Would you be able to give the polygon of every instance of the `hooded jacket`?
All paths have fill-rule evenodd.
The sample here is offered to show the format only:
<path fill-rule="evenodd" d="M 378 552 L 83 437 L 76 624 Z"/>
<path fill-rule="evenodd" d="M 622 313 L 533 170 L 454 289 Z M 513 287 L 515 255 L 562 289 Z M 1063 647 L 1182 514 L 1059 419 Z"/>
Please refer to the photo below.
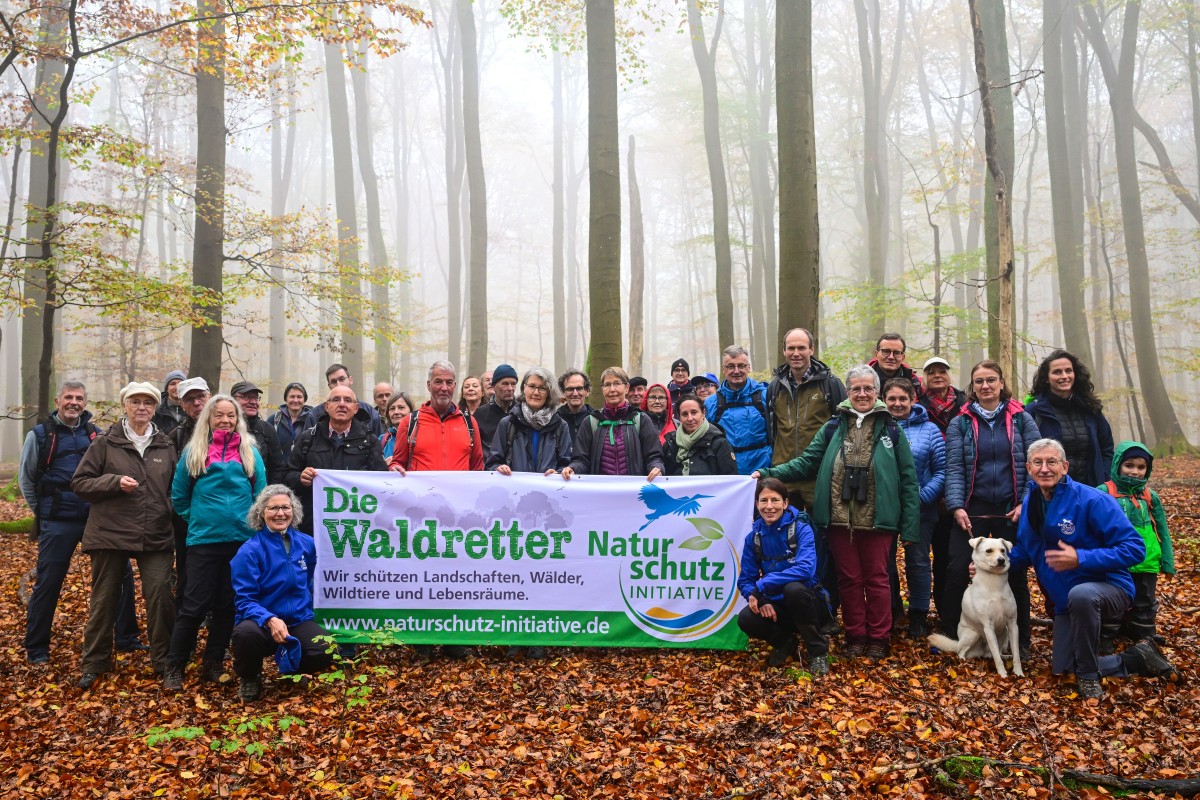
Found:
<path fill-rule="evenodd" d="M 766 394 L 768 386 L 749 377 L 745 384 L 738 390 L 731 389 L 727 382 L 722 382 L 716 393 L 705 399 L 705 414 L 709 421 L 720 426 L 725 433 L 736 459 L 739 474 L 747 475 L 770 466 L 772 450 L 768 435 Z"/>
<path fill-rule="evenodd" d="M 647 475 L 655 468 L 664 470 L 662 451 L 654 424 L 641 411 L 625 402 L 619 409 L 619 413 L 611 419 L 605 415 L 605 408 L 597 409 L 581 423 L 573 444 L 571 466 L 573 471 L 580 474 L 612 474 L 605 472 L 603 460 L 605 449 L 602 442 L 602 437 L 612 437 L 612 441 L 619 441 L 624 447 L 624 475 Z"/>
<path fill-rule="evenodd" d="M 665 385 L 660 383 L 656 383 L 649 386 L 641 404 L 641 410 L 647 417 L 658 428 L 660 445 L 665 442 L 667 435 L 676 430 L 676 423 L 674 417 L 675 402 L 671 393 Z M 660 428 L 648 408 L 647 399 L 650 390 L 656 387 L 661 388 L 667 393 L 664 421 Z"/>
<path fill-rule="evenodd" d="M 278 411 L 272 414 L 268 419 L 268 423 L 275 431 L 285 462 L 295 441 L 304 430 L 304 424 L 312 410 L 312 406 L 304 405 L 300 415 L 294 424 L 292 420 L 286 404 L 279 407 Z"/>
<path fill-rule="evenodd" d="M 289 455 L 284 481 L 300 498 L 304 507 L 304 516 L 300 529 L 311 535 L 313 520 L 313 487 L 301 485 L 300 476 L 305 468 L 336 470 L 382 471 L 387 469 L 378 438 L 368 431 L 369 419 L 366 409 L 360 405 L 343 440 L 336 444 L 329 438 L 329 415 L 322 406 L 314 426 L 308 428 L 298 437 Z"/>
<path fill-rule="evenodd" d="M 96 438 L 76 469 L 70 488 L 83 500 L 92 504 L 82 542 L 82 552 L 112 549 L 131 552 L 153 552 L 174 550 L 170 489 L 177 458 L 176 450 L 166 434 L 156 430 L 142 456 L 124 433 L 122 422 L 118 422 Z M 130 476 L 139 483 L 133 492 L 127 493 L 120 489 L 121 476 Z"/>
<path fill-rule="evenodd" d="M 926 409 L 919 404 L 915 404 L 908 418 L 896 420 L 909 442 L 917 475 L 920 485 L 920 501 L 923 508 L 933 507 L 943 495 L 945 479 L 945 442 L 940 428 L 930 419 Z"/>
<path fill-rule="evenodd" d="M 919 485 L 911 450 L 907 439 L 901 431 L 894 442 L 887 429 L 890 416 L 883 402 L 877 401 L 862 425 L 872 425 L 873 446 L 870 464 L 871 477 L 874 490 L 873 529 L 898 532 L 904 542 L 919 542 L 920 506 Z M 857 424 L 856 415 L 848 399 L 839 405 L 837 419 L 822 427 L 803 454 L 784 465 L 761 470 L 762 477 L 774 477 L 786 482 L 816 477 L 813 520 L 819 527 L 828 528 L 832 517 L 834 472 L 844 440 L 851 424 Z"/>
<path fill-rule="evenodd" d="M 544 474 L 548 470 L 560 471 L 571 463 L 572 441 L 570 427 L 566 420 L 556 413 L 550 414 L 550 420 L 540 431 L 536 431 L 525 419 L 521 411 L 524 402 L 518 401 L 500 422 L 492 441 L 488 444 L 485 469 L 492 471 L 503 464 L 507 465 L 515 472 Z"/>
<path fill-rule="evenodd" d="M 1092 486 L 1103 483 L 1109 474 L 1109 467 L 1114 456 L 1114 443 L 1111 428 L 1104 415 L 1088 408 L 1073 394 L 1069 401 L 1082 418 L 1088 433 L 1090 456 L 1085 472 L 1078 480 Z M 1035 422 L 1042 437 L 1062 440 L 1062 425 L 1058 417 L 1058 412 L 1048 396 L 1039 396 L 1025 406 L 1025 410 Z"/>
<path fill-rule="evenodd" d="M 769 525 L 757 517 L 744 541 L 738 585 L 739 592 L 747 599 L 757 590 L 772 601 L 782 601 L 785 585 L 798 581 L 809 588 L 821 589 L 816 573 L 816 558 L 814 534 L 807 516 L 792 506 L 788 506 L 779 520 Z M 795 523 L 796 551 L 791 554 L 788 547 L 788 529 Z M 761 559 L 755 545 L 756 533 L 761 546 Z"/>
<path fill-rule="evenodd" d="M 175 469 L 171 492 L 175 512 L 187 522 L 187 547 L 230 542 L 244 542 L 255 533 L 244 522 L 249 508 L 260 491 L 268 485 L 268 475 L 261 456 L 256 448 L 250 448 L 254 458 L 254 477 L 248 477 L 238 450 L 239 437 L 236 432 L 214 431 L 209 447 L 208 465 L 199 476 L 193 477 L 187 468 L 187 454 L 190 446 L 181 454 Z"/>
<path fill-rule="evenodd" d="M 278 617 L 289 627 L 313 619 L 313 589 L 316 561 L 315 544 L 312 537 L 293 528 L 288 529 L 291 544 L 290 553 L 284 548 L 281 535 L 265 527 L 245 543 L 231 561 L 231 576 L 236 608 L 235 625 L 249 619 L 264 627 L 271 617 Z"/>
<path fill-rule="evenodd" d="M 1057 614 L 1068 614 L 1070 590 L 1080 584 L 1091 582 L 1109 583 L 1121 589 L 1132 601 L 1134 586 L 1129 570 L 1145 558 L 1145 545 L 1115 500 L 1103 493 L 1065 477 L 1056 487 L 1052 499 L 1045 502 L 1036 483 L 1030 480 L 1026 488 L 1030 495 L 1019 520 L 1015 544 L 1011 552 L 1011 572 L 1033 566 L 1044 591 L 1052 601 Z M 1061 541 L 1077 549 L 1079 566 L 1058 573 L 1047 565 L 1045 554 L 1048 549 L 1057 549 Z M 1033 521 L 1037 517 L 1042 520 L 1035 530 Z"/>
<path fill-rule="evenodd" d="M 728 440 L 723 431 L 717 426 L 710 424 L 707 433 L 692 446 L 690 475 L 737 475 L 737 469 Z M 663 445 L 664 473 L 669 476 L 682 476 L 682 466 L 677 459 L 679 429 L 669 433 Z"/>
<path fill-rule="evenodd" d="M 947 431 L 945 497 L 947 510 L 952 511 L 968 507 L 980 467 L 977 456 L 977 443 L 980 425 L 987 425 L 986 421 L 981 420 L 968 403 L 952 422 Z M 1021 504 L 1026 486 L 1026 453 L 1028 446 L 1041 437 L 1037 425 L 1015 398 L 1011 398 L 1001 412 L 1003 419 L 996 422 L 1005 425 L 1011 447 L 1010 455 L 1013 478 L 1013 503 Z"/>
<path fill-rule="evenodd" d="M 1146 557 L 1142 562 L 1131 568 L 1131 572 L 1176 574 L 1172 542 L 1163 505 L 1157 493 L 1147 487 L 1153 468 L 1153 457 L 1141 442 L 1123 441 L 1117 447 L 1112 459 L 1108 481 L 1097 488 L 1116 498 L 1127 518 L 1141 536 L 1146 547 Z M 1135 448 L 1144 451 L 1147 461 L 1146 478 L 1139 480 L 1120 474 L 1120 466 L 1126 458 L 1128 451 Z M 1148 504 L 1145 499 L 1147 492 L 1150 498 Z"/>

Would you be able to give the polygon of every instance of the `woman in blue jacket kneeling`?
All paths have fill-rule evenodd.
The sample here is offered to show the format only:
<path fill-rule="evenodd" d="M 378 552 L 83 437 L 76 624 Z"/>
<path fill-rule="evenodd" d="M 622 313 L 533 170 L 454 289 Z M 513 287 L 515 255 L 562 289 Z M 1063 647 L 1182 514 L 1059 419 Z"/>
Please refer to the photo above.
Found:
<path fill-rule="evenodd" d="M 247 524 L 260 532 L 241 547 L 231 564 L 237 611 L 231 645 L 235 671 L 240 678 L 240 697 L 246 701 L 258 700 L 262 690 L 261 672 L 263 659 L 275 653 L 281 673 L 315 673 L 329 668 L 333 661 L 328 645 L 314 639 L 328 634 L 314 621 L 313 592 L 316 558 L 314 539 L 294 528 L 302 519 L 303 507 L 293 491 L 284 485 L 275 484 L 264 488 L 247 514 Z"/>
<path fill-rule="evenodd" d="M 805 515 L 789 504 L 789 494 L 785 485 L 774 477 L 759 480 L 756 492 L 757 517 L 745 540 L 738 586 L 748 604 L 739 614 L 738 625 L 748 636 L 765 640 L 774 646 L 767 661 L 769 666 L 782 666 L 794 652 L 802 659 L 796 644 L 797 636 L 803 640 L 809 661 L 808 670 L 815 678 L 828 674 L 828 642 L 821 629 L 830 619 L 826 596 L 816 576 L 816 557 L 813 531 Z"/>

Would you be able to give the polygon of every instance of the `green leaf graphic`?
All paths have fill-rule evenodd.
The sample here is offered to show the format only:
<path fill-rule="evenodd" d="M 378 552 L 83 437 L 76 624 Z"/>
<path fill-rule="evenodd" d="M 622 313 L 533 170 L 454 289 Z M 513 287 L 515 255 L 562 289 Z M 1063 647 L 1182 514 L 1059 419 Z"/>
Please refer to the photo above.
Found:
<path fill-rule="evenodd" d="M 700 551 L 705 550 L 710 546 L 711 541 L 701 536 L 697 536 L 688 539 L 678 546 L 681 548 Z"/>
<path fill-rule="evenodd" d="M 709 540 L 715 541 L 724 538 L 724 532 L 722 527 L 714 520 L 707 518 L 688 518 L 687 521 L 694 525 L 702 536 Z"/>

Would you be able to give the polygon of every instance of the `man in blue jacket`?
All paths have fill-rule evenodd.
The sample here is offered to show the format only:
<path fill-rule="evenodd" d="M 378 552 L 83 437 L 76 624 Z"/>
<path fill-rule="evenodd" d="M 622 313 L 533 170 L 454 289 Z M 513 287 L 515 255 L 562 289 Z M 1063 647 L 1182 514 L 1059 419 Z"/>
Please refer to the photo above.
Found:
<path fill-rule="evenodd" d="M 723 380 L 717 392 L 705 400 L 705 413 L 709 422 L 720 427 L 731 445 L 739 474 L 748 475 L 771 466 L 772 449 L 768 438 L 766 393 L 767 385 L 750 378 L 751 365 L 749 353 L 744 347 L 733 345 L 725 349 L 722 355 L 722 368 Z"/>
<path fill-rule="evenodd" d="M 1135 591 L 1129 569 L 1144 559 L 1145 543 L 1112 497 L 1069 479 L 1065 450 L 1057 440 L 1042 438 L 1030 444 L 1027 455 L 1027 473 L 1032 477 L 1018 526 L 1017 541 L 1011 553 L 1011 570 L 1032 566 L 1055 607 L 1052 669 L 1055 674 L 1074 673 L 1082 699 L 1103 698 L 1100 676 L 1143 675 L 1177 681 L 1180 675 L 1151 639 L 1140 641 L 1118 655 L 1098 656 L 1101 622 L 1120 619 L 1130 606 Z"/>

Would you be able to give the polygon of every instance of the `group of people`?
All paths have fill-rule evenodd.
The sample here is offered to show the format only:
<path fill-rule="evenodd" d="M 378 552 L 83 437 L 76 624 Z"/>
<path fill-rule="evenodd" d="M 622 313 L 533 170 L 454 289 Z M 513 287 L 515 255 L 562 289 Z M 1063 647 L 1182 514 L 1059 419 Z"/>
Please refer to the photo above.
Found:
<path fill-rule="evenodd" d="M 520 376 L 510 364 L 461 380 L 447 360 L 430 365 L 423 404 L 386 383 L 375 385 L 371 404 L 359 403 L 349 371 L 339 363 L 327 368 L 325 400 L 313 406 L 302 383 L 287 384 L 278 412 L 262 417 L 260 388 L 241 380 L 226 394 L 212 394 L 205 380 L 172 371 L 161 388 L 136 381 L 121 390 L 121 418 L 105 432 L 90 425 L 83 384 L 64 382 L 53 415 L 28 434 L 19 483 L 38 519 L 39 559 L 25 645 L 31 663 L 49 661 L 51 623 L 68 562 L 78 543 L 92 558 L 92 594 L 79 684 L 86 689 L 112 667 L 114 637 L 129 629 L 132 599 L 129 560 L 137 560 L 145 601 L 151 659 L 167 690 L 181 690 L 202 623 L 209 627 L 199 680 L 220 681 L 228 646 L 244 700 L 260 696 L 262 661 L 274 651 L 282 671 L 323 670 L 332 660 L 313 615 L 313 482 L 321 470 L 486 470 L 572 477 L 581 474 L 643 476 L 748 475 L 758 479 L 754 518 L 745 542 L 739 588 L 748 603 L 737 620 L 748 635 L 770 641 L 772 666 L 806 654 L 813 675 L 828 673 L 828 643 L 841 610 L 845 658 L 885 659 L 904 608 L 896 562 L 898 542 L 904 545 L 909 635 L 924 638 L 933 606 L 943 632 L 955 637 L 974 536 L 997 536 L 1015 543 L 1009 581 L 1018 600 L 1021 649 L 1029 648 L 1030 603 L 1026 572 L 1033 565 L 1055 621 L 1055 672 L 1074 671 L 1089 696 L 1097 696 L 1099 674 L 1174 674 L 1155 642 L 1155 577 L 1174 568 L 1162 504 L 1146 486 L 1154 458 L 1138 442 L 1115 446 L 1085 366 L 1066 351 L 1055 351 L 1041 364 L 1026 406 L 1014 399 L 998 363 L 975 364 L 965 391 L 952 386 L 949 362 L 934 356 L 917 372 L 905 363 L 906 344 L 897 333 L 879 337 L 872 361 L 849 370 L 844 384 L 816 355 L 814 336 L 800 327 L 784 336 L 785 361 L 764 383 L 753 378 L 749 351 L 733 345 L 721 353 L 721 375 L 692 375 L 686 359 L 675 360 L 665 383 L 651 383 L 614 366 L 601 372 L 598 407 L 592 408 L 590 376 L 574 368 L 558 376 L 538 366 Z M 1118 634 L 1138 640 L 1125 658 L 1108 655 Z M 544 647 L 511 648 L 510 656 L 545 657 Z M 446 644 L 445 656 L 461 659 L 466 649 Z M 1095 584 L 1085 604 L 1076 590 Z"/>

